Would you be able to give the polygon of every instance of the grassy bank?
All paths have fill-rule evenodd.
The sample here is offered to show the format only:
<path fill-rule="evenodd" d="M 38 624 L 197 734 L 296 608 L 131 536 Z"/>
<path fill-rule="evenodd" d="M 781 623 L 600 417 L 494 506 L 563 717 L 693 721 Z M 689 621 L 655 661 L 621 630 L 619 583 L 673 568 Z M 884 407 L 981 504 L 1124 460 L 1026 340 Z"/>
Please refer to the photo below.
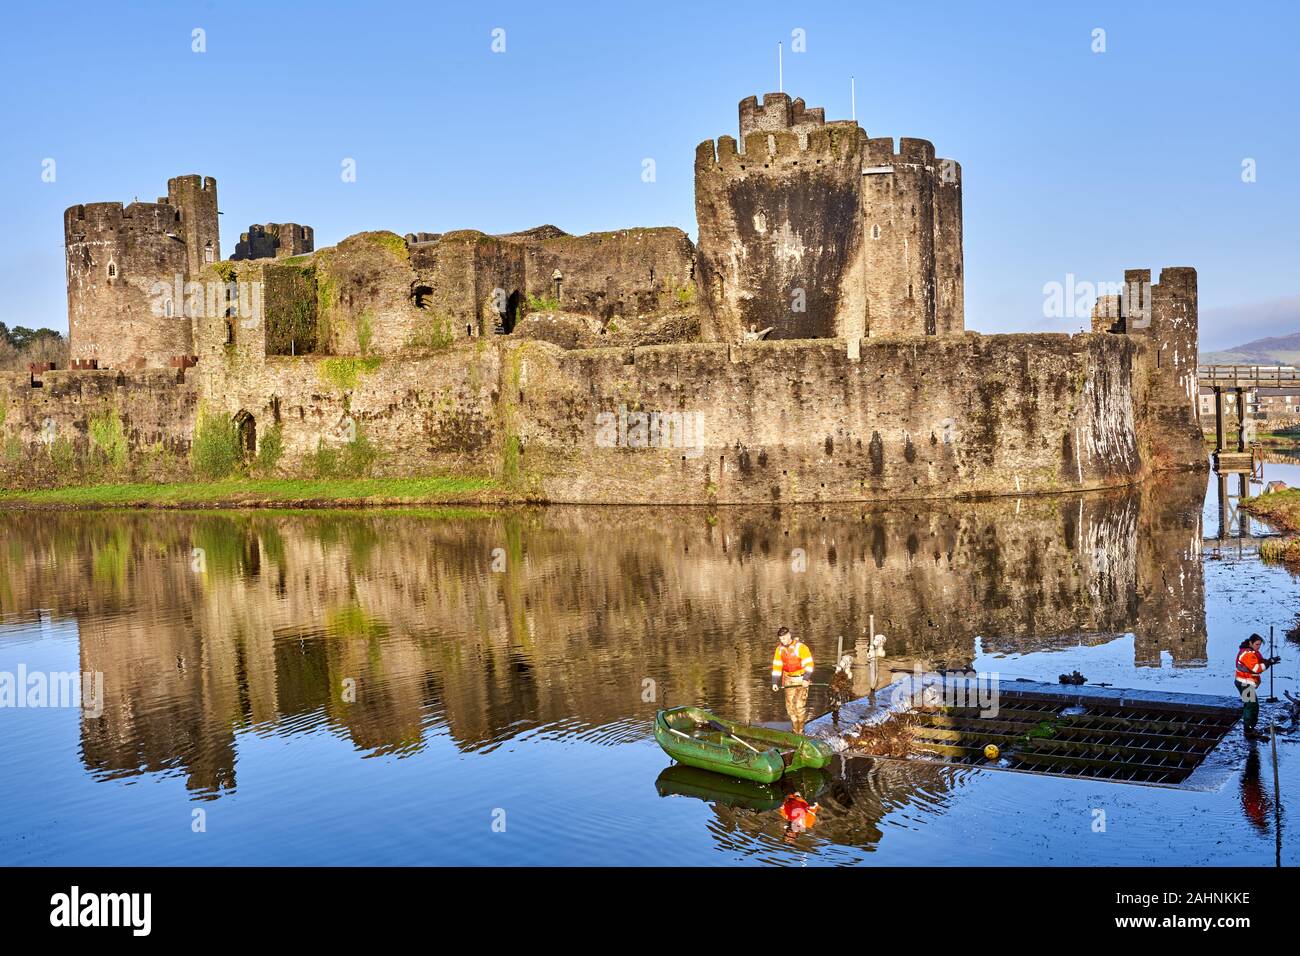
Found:
<path fill-rule="evenodd" d="M 351 507 L 355 506 L 501 503 L 516 499 L 504 492 L 493 479 L 461 477 L 427 477 L 419 478 L 225 479 L 216 481 L 163 484 L 105 484 L 34 490 L 0 491 L 0 508 L 45 508 L 62 509 L 89 508 Z"/>
<path fill-rule="evenodd" d="M 1255 432 L 1252 437 L 1252 442 L 1268 447 L 1280 447 L 1291 448 L 1300 446 L 1300 428 L 1287 428 L 1279 430 L 1272 430 L 1262 429 Z M 1216 435 L 1213 429 L 1203 430 L 1203 438 L 1206 446 L 1213 449 L 1216 443 Z M 1237 439 L 1235 421 L 1228 430 L 1228 443 L 1235 451 Z"/>
<path fill-rule="evenodd" d="M 1239 506 L 1251 514 L 1266 520 L 1283 532 L 1283 538 L 1261 542 L 1260 555 L 1266 560 L 1283 562 L 1300 567 L 1300 489 L 1292 489 L 1244 499 Z"/>

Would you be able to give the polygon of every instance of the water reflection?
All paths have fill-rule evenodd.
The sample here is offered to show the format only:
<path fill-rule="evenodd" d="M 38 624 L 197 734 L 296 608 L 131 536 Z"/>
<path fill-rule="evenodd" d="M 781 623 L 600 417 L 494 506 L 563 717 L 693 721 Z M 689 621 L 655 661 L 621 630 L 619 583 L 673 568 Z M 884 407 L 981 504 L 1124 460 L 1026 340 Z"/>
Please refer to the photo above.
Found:
<path fill-rule="evenodd" d="M 238 785 L 237 736 L 245 731 L 286 738 L 325 729 L 374 756 L 416 754 L 435 735 L 448 735 L 461 753 L 485 752 L 531 736 L 612 744 L 646 740 L 656 702 L 701 702 L 744 722 L 782 721 L 784 714 L 766 676 L 776 628 L 783 623 L 809 644 L 828 675 L 840 643 L 857 657 L 855 692 L 889 683 L 892 669 L 970 666 L 977 651 L 1011 654 L 1135 635 L 1135 664 L 1201 666 L 1206 658 L 1205 598 L 1201 564 L 1203 476 L 1174 476 L 1114 494 L 878 506 L 783 509 L 556 509 L 502 513 L 18 514 L 0 515 L 0 615 L 20 630 L 40 612 L 77 623 L 81 670 L 105 673 L 105 714 L 80 723 L 83 765 L 103 778 L 179 771 L 196 795 L 217 796 Z M 947 779 L 939 770 L 929 783 L 876 781 L 880 794 L 821 821 L 813 838 L 871 842 L 873 814 L 911 800 L 943 800 Z M 888 636 L 885 660 L 867 667 L 867 622 L 874 615 L 876 630 Z M 718 832 L 747 825 L 720 803 Z M 814 687 L 812 711 L 826 709 Z"/>

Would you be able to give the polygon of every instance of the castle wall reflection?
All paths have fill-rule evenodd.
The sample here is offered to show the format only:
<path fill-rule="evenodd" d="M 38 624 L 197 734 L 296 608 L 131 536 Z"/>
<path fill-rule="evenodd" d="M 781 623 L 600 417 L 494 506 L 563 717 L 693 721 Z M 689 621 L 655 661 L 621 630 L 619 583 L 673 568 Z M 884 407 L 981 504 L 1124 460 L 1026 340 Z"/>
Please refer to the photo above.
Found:
<path fill-rule="evenodd" d="M 775 629 L 785 623 L 811 645 L 827 675 L 839 642 L 865 660 L 868 616 L 889 639 L 876 684 L 888 683 L 891 668 L 969 666 L 977 650 L 1014 653 L 1135 635 L 1135 664 L 1205 666 L 1205 593 L 1201 562 L 1203 476 L 1189 474 L 1114 494 L 850 507 L 763 509 L 565 508 L 494 513 L 3 514 L 0 609 L 6 623 L 46 614 L 77 621 L 82 670 L 104 672 L 105 713 L 81 723 L 82 761 L 105 777 L 179 770 L 197 795 L 216 795 L 237 787 L 236 735 L 243 730 L 285 736 L 322 728 L 347 737 L 365 754 L 400 754 L 420 749 L 431 734 L 448 733 L 462 752 L 484 751 L 534 730 L 610 743 L 644 738 L 657 701 L 699 700 L 744 721 L 781 720 L 783 708 L 765 678 Z M 857 668 L 858 692 L 867 692 L 870 674 Z"/>

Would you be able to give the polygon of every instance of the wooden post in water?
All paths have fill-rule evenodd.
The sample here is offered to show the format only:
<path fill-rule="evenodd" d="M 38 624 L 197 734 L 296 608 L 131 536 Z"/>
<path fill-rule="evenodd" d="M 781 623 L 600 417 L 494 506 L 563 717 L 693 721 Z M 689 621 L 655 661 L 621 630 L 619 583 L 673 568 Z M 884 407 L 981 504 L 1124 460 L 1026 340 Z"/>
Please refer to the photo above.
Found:
<path fill-rule="evenodd" d="M 1235 393 L 1237 405 L 1237 452 L 1242 453 L 1247 452 L 1245 407 L 1246 403 L 1246 389 L 1238 388 Z"/>
<path fill-rule="evenodd" d="M 1224 395 L 1222 387 L 1215 385 L 1214 389 L 1216 432 L 1216 452 L 1222 452 L 1226 450 L 1226 442 L 1224 416 Z"/>
<path fill-rule="evenodd" d="M 875 633 L 874 628 L 874 614 L 870 614 L 869 621 L 867 648 L 869 656 L 868 671 L 871 698 L 873 702 L 877 683 L 878 670 L 874 642 Z"/>
<path fill-rule="evenodd" d="M 1270 702 L 1278 702 L 1275 694 L 1274 675 L 1275 665 L 1270 665 L 1269 671 L 1270 677 L 1270 694 L 1266 701 Z M 1275 655 L 1274 636 L 1274 626 L 1270 624 L 1270 659 Z"/>
<path fill-rule="evenodd" d="M 1276 739 L 1276 721 L 1270 721 L 1270 738 L 1274 780 L 1275 822 L 1276 866 L 1281 868 L 1281 850 L 1282 846 L 1280 793 Z"/>

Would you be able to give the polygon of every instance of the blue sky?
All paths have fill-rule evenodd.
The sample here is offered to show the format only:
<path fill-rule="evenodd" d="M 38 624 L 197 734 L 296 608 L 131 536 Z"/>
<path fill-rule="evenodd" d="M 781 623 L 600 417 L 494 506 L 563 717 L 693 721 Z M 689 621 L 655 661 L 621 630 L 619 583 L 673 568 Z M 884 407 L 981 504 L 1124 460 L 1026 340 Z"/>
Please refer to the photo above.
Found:
<path fill-rule="evenodd" d="M 777 88 L 776 43 L 785 41 L 784 88 L 837 119 L 850 115 L 849 76 L 857 76 L 857 118 L 872 136 L 921 136 L 963 165 L 967 327 L 980 331 L 1071 330 L 1082 320 L 1044 317 L 1044 283 L 1119 279 L 1125 267 L 1195 266 L 1199 270 L 1204 348 L 1300 329 L 1300 132 L 1295 37 L 1300 31 L 1296 4 L 1104 3 L 891 4 L 521 3 L 251 3 L 171 2 L 14 4 L 0 33 L 0 104 L 6 136 L 0 166 L 0 279 L 7 291 L 0 321 L 66 329 L 61 211 L 78 202 L 157 198 L 171 175 L 194 172 L 218 178 L 224 254 L 251 222 L 296 221 L 315 226 L 318 247 L 364 229 L 513 231 L 549 221 L 572 233 L 640 225 L 676 225 L 695 235 L 692 165 L 697 142 L 736 131 L 738 100 Z M 191 52 L 193 29 L 206 31 L 206 53 Z M 357 182 L 342 182 L 341 163 L 356 160 Z M 805 31 L 806 53 L 789 50 L 795 29 Z M 1256 182 L 1241 182 L 1245 158 L 1256 161 Z M 1095 28 L 1105 29 L 1106 52 L 1091 52 Z M 655 182 L 641 180 L 645 158 L 655 159 Z M 55 159 L 55 182 L 41 181 L 45 159 Z M 496 28 L 505 30 L 505 53 L 491 51 Z"/>

